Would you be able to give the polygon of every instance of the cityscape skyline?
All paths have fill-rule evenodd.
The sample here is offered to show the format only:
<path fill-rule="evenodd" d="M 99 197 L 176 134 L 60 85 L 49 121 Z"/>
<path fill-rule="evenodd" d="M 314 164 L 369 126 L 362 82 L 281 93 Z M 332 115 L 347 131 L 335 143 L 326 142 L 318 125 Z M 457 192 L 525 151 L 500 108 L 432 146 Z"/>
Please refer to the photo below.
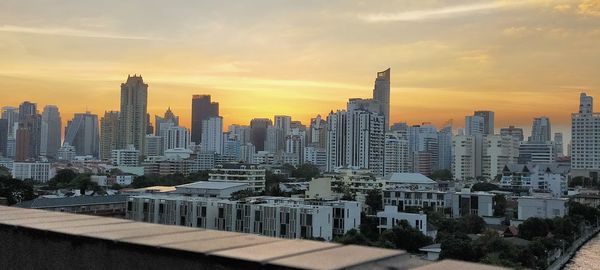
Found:
<path fill-rule="evenodd" d="M 405 3 L 386 1 L 376 5 L 361 3 L 294 3 L 266 1 L 227 4 L 175 2 L 166 9 L 155 3 L 144 3 L 145 12 L 158 20 L 124 11 L 140 6 L 141 2 L 83 4 L 76 1 L 33 5 L 4 0 L 0 5 L 0 40 L 2 44 L 0 70 L 0 87 L 14 93 L 2 101 L 7 104 L 18 104 L 23 100 L 32 99 L 39 104 L 55 104 L 61 107 L 64 125 L 74 114 L 89 111 L 99 115 L 106 110 L 118 110 L 119 105 L 113 93 L 126 74 L 142 73 L 150 84 L 149 111 L 152 115 L 160 114 L 169 106 L 179 115 L 183 126 L 191 127 L 189 97 L 195 94 L 208 94 L 222 103 L 221 113 L 227 126 L 233 123 L 248 123 L 252 117 L 270 117 L 277 114 L 286 114 L 305 123 L 317 113 L 323 116 L 332 109 L 343 108 L 348 98 L 369 96 L 372 88 L 372 72 L 392 67 L 393 80 L 390 122 L 406 121 L 412 124 L 428 121 L 439 126 L 451 118 L 461 126 L 463 116 L 480 109 L 495 111 L 498 126 L 516 125 L 528 128 L 532 118 L 544 115 L 550 117 L 555 128 L 568 126 L 570 113 L 577 108 L 576 96 L 581 90 L 597 96 L 600 82 L 594 72 L 598 67 L 597 57 L 598 35 L 596 20 L 599 13 L 593 1 L 496 1 L 483 3 L 470 1 L 440 1 Z M 61 15 L 66 5 L 71 11 L 68 21 Z M 263 14 L 266 7 L 274 12 Z"/>

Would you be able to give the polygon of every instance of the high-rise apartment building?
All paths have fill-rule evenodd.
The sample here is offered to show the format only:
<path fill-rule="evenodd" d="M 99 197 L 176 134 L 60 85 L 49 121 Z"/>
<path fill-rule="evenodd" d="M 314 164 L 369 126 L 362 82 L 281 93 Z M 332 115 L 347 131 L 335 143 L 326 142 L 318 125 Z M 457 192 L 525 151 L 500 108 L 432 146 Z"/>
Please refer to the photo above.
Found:
<path fill-rule="evenodd" d="M 198 145 L 202 144 L 203 121 L 211 117 L 215 117 L 219 116 L 219 103 L 211 101 L 211 95 L 194 95 L 192 98 L 192 105 L 191 128 L 191 140 Z"/>
<path fill-rule="evenodd" d="M 171 124 L 175 126 L 179 126 L 179 116 L 177 116 L 172 112 L 170 106 L 165 113 L 163 117 L 156 115 L 155 118 L 155 125 L 154 129 L 155 131 L 155 135 L 160 136 L 161 132 L 161 125 L 166 124 Z"/>
<path fill-rule="evenodd" d="M 443 128 L 439 130 L 437 134 L 438 152 L 438 159 L 437 166 L 434 170 L 450 170 L 452 162 L 452 137 L 453 137 L 451 124 L 449 123 Z"/>
<path fill-rule="evenodd" d="M 240 142 L 240 145 L 244 145 L 251 142 L 251 130 L 249 126 L 241 125 L 235 125 L 235 124 L 229 126 L 228 131 L 235 135 L 237 140 Z"/>
<path fill-rule="evenodd" d="M 191 142 L 191 138 L 189 130 L 185 127 L 175 126 L 172 124 L 163 124 L 161 128 L 161 132 L 160 136 L 162 137 L 163 145 L 163 151 L 174 149 L 185 149 L 189 148 Z"/>
<path fill-rule="evenodd" d="M 255 147 L 256 151 L 265 151 L 265 144 L 267 128 L 272 125 L 271 119 L 265 118 L 255 118 L 250 121 L 251 135 L 251 142 Z"/>
<path fill-rule="evenodd" d="M 388 176 L 394 173 L 408 173 L 412 171 L 412 167 L 409 158 L 409 141 L 403 138 L 395 132 L 388 132 L 385 137 L 384 172 L 384 176 Z"/>
<path fill-rule="evenodd" d="M 292 121 L 290 116 L 280 115 L 275 115 L 274 120 L 274 127 L 278 128 L 278 129 L 282 130 L 283 134 L 282 136 L 284 137 L 288 135 L 291 131 L 291 129 Z"/>
<path fill-rule="evenodd" d="M 550 120 L 548 117 L 541 116 L 543 117 L 540 117 L 534 118 L 532 126 L 532 132 L 530 138 L 529 136 L 529 141 L 534 142 L 547 142 L 552 140 L 552 136 Z"/>
<path fill-rule="evenodd" d="M 579 112 L 572 114 L 572 123 L 571 162 L 572 172 L 578 175 L 585 176 L 589 176 L 597 178 L 600 171 L 600 131 L 600 113 L 593 112 L 593 98 L 585 93 L 580 93 L 580 101 Z"/>
<path fill-rule="evenodd" d="M 106 111 L 104 115 L 100 121 L 100 159 L 105 160 L 110 159 L 112 155 L 112 151 L 118 149 L 118 145 L 119 127 L 119 111 Z"/>
<path fill-rule="evenodd" d="M 555 156 L 556 158 L 563 157 L 564 155 L 564 144 L 563 133 L 561 132 L 556 132 L 558 133 L 554 133 L 554 144 Z"/>
<path fill-rule="evenodd" d="M 98 119 L 97 115 L 87 112 L 85 113 L 76 113 L 73 119 L 67 123 L 64 142 L 74 147 L 78 156 L 85 156 L 89 155 L 95 157 L 99 157 L 99 138 Z"/>
<path fill-rule="evenodd" d="M 504 167 L 510 164 L 517 162 L 519 155 L 519 142 L 515 137 L 498 135 L 488 135 L 483 137 L 482 148 L 483 152 L 482 157 L 482 176 L 487 179 L 492 180 L 501 175 Z"/>
<path fill-rule="evenodd" d="M 278 153 L 283 151 L 285 146 L 285 140 L 286 138 L 284 129 L 274 126 L 268 126 L 266 130 L 265 141 L 265 146 L 264 150 L 273 153 Z M 289 130 L 287 134 L 290 134 Z"/>
<path fill-rule="evenodd" d="M 16 129 L 18 128 L 19 116 L 18 108 L 14 107 L 7 106 L 3 107 L 2 108 L 1 118 L 7 120 L 8 132 L 8 138 L 14 138 L 16 135 Z"/>
<path fill-rule="evenodd" d="M 339 110 L 335 112 L 331 111 L 327 118 L 327 162 L 326 171 L 333 171 L 340 167 L 347 166 L 346 158 L 347 142 L 347 137 L 348 113 L 344 110 Z"/>
<path fill-rule="evenodd" d="M 391 70 L 388 68 L 387 70 L 383 71 L 377 73 L 377 75 L 374 86 L 373 95 L 373 99 L 379 103 L 380 108 L 379 110 L 383 115 L 385 119 L 384 130 L 385 131 L 389 130 L 390 116 L 390 89 L 391 79 L 390 81 L 391 74 Z"/>
<path fill-rule="evenodd" d="M 475 115 L 471 116 L 465 116 L 465 135 L 474 135 L 476 134 L 485 135 L 486 124 L 485 121 L 484 117 L 478 115 Z"/>
<path fill-rule="evenodd" d="M 57 106 L 51 105 L 45 106 L 42 114 L 41 133 L 41 138 L 40 153 L 42 156 L 46 156 L 50 158 L 56 158 L 59 149 L 61 145 L 62 133 L 62 124 L 59 110 Z"/>
<path fill-rule="evenodd" d="M 128 76 L 127 81 L 121 84 L 121 96 L 119 128 L 118 145 L 118 149 L 124 149 L 130 145 L 132 145 L 136 150 L 143 151 L 145 138 L 147 131 L 147 116 L 148 84 L 145 84 L 141 76 L 133 75 L 135 76 Z"/>
<path fill-rule="evenodd" d="M 314 147 L 318 149 L 325 149 L 327 142 L 327 122 L 323 119 L 322 119 L 320 115 L 315 116 L 317 117 L 311 119 L 310 128 L 309 126 L 307 137 L 308 135 L 308 140 L 307 144 Z"/>
<path fill-rule="evenodd" d="M 486 135 L 492 135 L 495 133 L 494 118 L 494 112 L 490 111 L 475 111 L 473 116 L 479 116 L 483 118 L 483 134 Z"/>
<path fill-rule="evenodd" d="M 0 157 L 7 157 L 8 155 L 7 151 L 8 133 L 8 120 L 4 119 L 0 119 Z"/>
<path fill-rule="evenodd" d="M 210 152 L 218 154 L 222 154 L 223 148 L 223 118 L 219 116 L 215 117 L 210 117 L 204 120 L 202 126 L 202 141 L 201 148 L 202 152 L 208 153 Z"/>
<path fill-rule="evenodd" d="M 21 103 L 18 110 L 19 114 L 18 122 L 22 123 L 25 122 L 25 121 L 28 116 L 35 115 L 37 114 L 37 104 L 28 101 L 24 101 L 26 102 Z"/>
<path fill-rule="evenodd" d="M 510 127 L 505 128 L 501 128 L 500 133 L 500 135 L 505 136 L 511 136 L 515 138 L 519 141 L 523 141 L 524 139 L 524 135 L 523 130 L 522 128 L 518 128 L 512 125 L 508 126 Z"/>

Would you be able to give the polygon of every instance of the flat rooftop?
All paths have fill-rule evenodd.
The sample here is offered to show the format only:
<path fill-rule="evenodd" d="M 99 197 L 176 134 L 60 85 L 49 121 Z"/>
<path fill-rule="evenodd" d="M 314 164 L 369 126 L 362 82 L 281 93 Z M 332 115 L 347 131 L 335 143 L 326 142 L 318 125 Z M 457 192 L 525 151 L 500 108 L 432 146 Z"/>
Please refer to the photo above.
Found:
<path fill-rule="evenodd" d="M 240 187 L 248 186 L 248 184 L 244 183 L 229 182 L 213 181 L 197 181 L 199 182 L 195 182 L 176 186 L 176 188 L 183 188 L 204 189 L 217 190 L 221 190 Z"/>
<path fill-rule="evenodd" d="M 169 269 L 175 267 L 179 269 L 377 269 L 458 269 L 465 270 L 476 269 L 493 270 L 502 268 L 463 262 L 445 261 L 431 264 L 417 259 L 403 251 L 305 240 L 291 240 L 230 232 L 207 230 L 196 228 L 143 223 L 120 219 L 0 206 L 0 237 L 3 241 L 3 250 L 0 254 L 0 262 L 6 265 L 17 266 L 17 269 L 105 269 Z"/>

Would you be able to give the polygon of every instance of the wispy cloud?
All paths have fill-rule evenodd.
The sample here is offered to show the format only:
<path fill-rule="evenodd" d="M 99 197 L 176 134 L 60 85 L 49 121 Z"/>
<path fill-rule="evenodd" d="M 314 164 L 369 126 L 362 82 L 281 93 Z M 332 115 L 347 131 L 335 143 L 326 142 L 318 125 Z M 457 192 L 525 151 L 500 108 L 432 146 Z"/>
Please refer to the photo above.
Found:
<path fill-rule="evenodd" d="M 81 37 L 90 38 L 113 39 L 140 40 L 156 40 L 156 38 L 144 36 L 139 36 L 120 34 L 107 32 L 103 32 L 80 29 L 69 28 L 63 27 L 31 27 L 12 25 L 0 25 L 0 32 L 24 33 L 29 34 L 53 35 L 60 36 Z"/>
<path fill-rule="evenodd" d="M 419 21 L 452 17 L 463 15 L 471 13 L 487 11 L 504 7 L 509 4 L 505 2 L 489 2 L 485 3 L 480 3 L 464 5 L 460 5 L 440 8 L 423 10 L 405 11 L 393 13 L 386 13 L 368 14 L 360 16 L 361 19 L 368 22 L 400 22 Z"/>

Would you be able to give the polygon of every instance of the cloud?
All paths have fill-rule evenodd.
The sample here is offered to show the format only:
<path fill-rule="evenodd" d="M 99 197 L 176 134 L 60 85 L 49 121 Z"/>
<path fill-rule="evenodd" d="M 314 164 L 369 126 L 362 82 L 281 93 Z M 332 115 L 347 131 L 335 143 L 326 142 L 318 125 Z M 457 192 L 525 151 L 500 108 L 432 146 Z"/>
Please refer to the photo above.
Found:
<path fill-rule="evenodd" d="M 490 3 L 481 3 L 464 5 L 460 5 L 435 9 L 422 10 L 406 11 L 394 13 L 387 13 L 369 14 L 360 16 L 361 19 L 367 22 L 402 22 L 419 21 L 437 19 L 452 17 L 473 13 L 486 11 L 500 8 L 506 6 L 506 3 L 494 2 Z"/>
<path fill-rule="evenodd" d="M 578 7 L 578 10 L 580 14 L 594 16 L 600 16 L 600 0 L 583 0 Z"/>
<path fill-rule="evenodd" d="M 52 35 L 61 36 L 80 37 L 91 38 L 114 39 L 137 40 L 157 40 L 154 38 L 143 36 L 139 36 L 119 34 L 105 32 L 101 32 L 79 29 L 70 28 L 62 27 L 30 27 L 11 25 L 0 25 L 0 32 L 23 33 L 29 34 Z"/>

